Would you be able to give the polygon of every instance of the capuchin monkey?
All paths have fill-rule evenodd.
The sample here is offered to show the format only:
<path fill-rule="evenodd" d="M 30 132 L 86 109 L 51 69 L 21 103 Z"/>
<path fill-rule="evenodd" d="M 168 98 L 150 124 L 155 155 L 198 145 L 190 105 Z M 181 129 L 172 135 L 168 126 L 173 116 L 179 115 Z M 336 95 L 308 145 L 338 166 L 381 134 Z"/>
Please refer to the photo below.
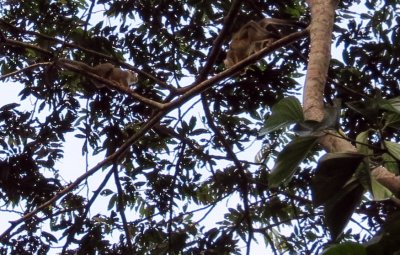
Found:
<path fill-rule="evenodd" d="M 276 29 L 274 29 L 274 25 L 295 26 L 304 26 L 297 22 L 286 20 L 271 18 L 265 18 L 257 22 L 255 21 L 250 21 L 240 28 L 240 30 L 233 35 L 227 55 L 224 61 L 225 67 L 228 68 L 232 67 L 235 64 L 246 58 L 252 54 L 258 51 L 267 46 L 279 38 L 279 36 Z"/>
<path fill-rule="evenodd" d="M 61 62 L 65 62 L 72 65 L 76 66 L 85 71 L 90 72 L 103 78 L 113 81 L 117 83 L 123 87 L 129 88 L 129 85 L 137 82 L 138 80 L 137 73 L 130 70 L 123 70 L 117 67 L 110 63 L 103 63 L 92 67 L 84 63 L 77 61 L 73 61 L 65 59 L 61 60 Z M 90 79 L 91 83 L 92 83 L 98 88 L 102 88 L 107 85 L 93 79 Z"/>

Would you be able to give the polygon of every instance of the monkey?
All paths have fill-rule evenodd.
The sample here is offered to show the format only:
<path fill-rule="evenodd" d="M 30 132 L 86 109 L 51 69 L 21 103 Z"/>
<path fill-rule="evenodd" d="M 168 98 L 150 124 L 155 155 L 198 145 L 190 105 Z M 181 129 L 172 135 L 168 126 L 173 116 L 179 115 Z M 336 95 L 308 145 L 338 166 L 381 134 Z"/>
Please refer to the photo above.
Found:
<path fill-rule="evenodd" d="M 266 40 L 270 37 L 270 33 L 260 26 L 260 24 L 254 21 L 250 21 L 244 25 L 238 32 L 233 35 L 227 55 L 226 59 L 224 61 L 225 67 L 229 68 L 238 62 L 244 59 L 253 53 L 255 49 L 258 45 Z"/>
<path fill-rule="evenodd" d="M 138 82 L 137 73 L 130 70 L 123 70 L 117 67 L 110 63 L 103 63 L 93 67 L 81 62 L 64 59 L 60 62 L 65 62 L 72 65 L 77 66 L 81 69 L 87 72 L 90 72 L 101 77 L 115 82 L 119 85 L 123 87 L 129 88 L 129 85 Z M 95 85 L 98 88 L 102 88 L 106 86 L 106 85 L 98 81 L 93 79 L 89 79 L 91 83 Z"/>
<path fill-rule="evenodd" d="M 252 20 L 247 23 L 243 26 L 233 35 L 227 55 L 224 61 L 225 67 L 228 68 L 232 67 L 233 65 L 249 56 L 267 46 L 279 38 L 277 31 L 273 26 L 275 25 L 294 26 L 299 26 L 303 27 L 302 23 L 287 20 L 271 18 L 265 18 L 257 22 Z"/>

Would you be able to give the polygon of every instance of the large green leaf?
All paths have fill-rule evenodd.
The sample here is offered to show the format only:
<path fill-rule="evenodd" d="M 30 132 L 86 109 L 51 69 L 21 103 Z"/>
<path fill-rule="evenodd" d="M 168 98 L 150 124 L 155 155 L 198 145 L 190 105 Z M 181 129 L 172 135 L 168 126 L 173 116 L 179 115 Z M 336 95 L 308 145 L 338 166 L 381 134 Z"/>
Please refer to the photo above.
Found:
<path fill-rule="evenodd" d="M 390 127 L 393 128 L 397 129 L 400 128 L 400 114 L 391 112 L 387 112 L 389 113 L 385 113 L 383 117 L 384 123 L 384 128 Z"/>
<path fill-rule="evenodd" d="M 384 141 L 386 147 L 393 157 L 394 157 L 398 160 L 400 160 L 400 144 L 388 141 Z"/>
<path fill-rule="evenodd" d="M 382 185 L 374 178 L 371 175 L 371 181 L 370 179 L 371 185 L 371 189 L 374 199 L 374 200 L 379 201 L 388 199 L 393 196 L 392 192 Z"/>
<path fill-rule="evenodd" d="M 361 133 L 357 135 L 356 140 L 357 143 L 356 144 L 357 150 L 361 153 L 366 154 L 364 155 L 369 155 L 370 150 L 368 146 L 368 137 L 370 129 L 366 131 L 362 132 Z"/>
<path fill-rule="evenodd" d="M 352 176 L 363 159 L 365 155 L 358 153 L 330 153 L 325 155 L 319 160 L 315 175 L 312 181 L 312 188 L 313 202 L 316 207 L 323 204 L 336 195 L 343 186 Z"/>
<path fill-rule="evenodd" d="M 289 97 L 281 100 L 277 104 L 272 107 L 272 113 L 265 123 L 265 127 L 260 130 L 260 134 L 265 134 L 285 127 L 294 123 L 303 121 L 304 118 L 301 105 L 298 99 L 294 97 Z"/>
<path fill-rule="evenodd" d="M 362 101 L 358 101 L 352 102 L 347 103 L 347 106 L 353 110 L 361 114 L 367 118 L 371 120 L 375 120 L 380 114 L 381 111 L 398 114 L 400 113 L 400 97 L 393 98 L 388 100 L 378 97 L 377 98 L 367 99 Z"/>
<path fill-rule="evenodd" d="M 380 107 L 379 109 L 379 103 L 377 99 L 366 99 L 368 100 L 351 102 L 346 103 L 347 106 L 354 111 L 357 112 L 365 117 L 369 120 L 374 121 L 378 119 Z"/>
<path fill-rule="evenodd" d="M 282 182 L 290 180 L 294 174 L 296 169 L 301 162 L 315 145 L 317 141 L 318 137 L 297 137 L 286 146 L 279 154 L 276 162 L 269 177 L 269 181 L 268 182 L 270 187 L 275 187 L 279 186 Z"/>
<path fill-rule="evenodd" d="M 364 192 L 363 186 L 357 181 L 354 181 L 349 183 L 336 194 L 336 196 L 331 199 L 325 204 L 324 211 L 325 218 L 327 226 L 329 228 L 333 241 L 340 235 L 347 224 L 356 207 L 359 203 Z"/>
<path fill-rule="evenodd" d="M 393 157 L 387 153 L 383 153 L 382 156 L 383 163 L 382 165 L 388 170 L 393 173 L 397 175 L 399 174 L 399 166 L 398 162 L 400 162 Z"/>
<path fill-rule="evenodd" d="M 396 98 L 386 99 L 382 99 L 381 102 L 381 106 L 380 104 L 381 109 L 386 110 L 386 111 L 395 113 L 400 114 L 400 97 L 394 97 Z"/>
<path fill-rule="evenodd" d="M 346 243 L 334 245 L 323 251 L 324 252 L 320 255 L 367 255 L 366 249 L 363 245 L 356 243 L 352 243 L 348 242 L 350 243 Z"/>
<path fill-rule="evenodd" d="M 335 105 L 328 106 L 324 107 L 325 115 L 322 121 L 307 120 L 299 122 L 294 126 L 293 131 L 297 134 L 301 136 L 321 136 L 325 134 L 321 131 L 330 129 L 333 130 L 339 130 L 340 106 L 340 102 L 336 102 Z"/>
<path fill-rule="evenodd" d="M 321 122 L 312 120 L 305 120 L 307 121 L 299 122 L 293 127 L 292 131 L 296 133 L 297 135 L 302 136 L 309 136 L 314 135 L 316 134 L 320 136 L 325 134 L 319 132 L 324 129 L 326 128 L 320 128 L 324 126 L 323 125 Z"/>

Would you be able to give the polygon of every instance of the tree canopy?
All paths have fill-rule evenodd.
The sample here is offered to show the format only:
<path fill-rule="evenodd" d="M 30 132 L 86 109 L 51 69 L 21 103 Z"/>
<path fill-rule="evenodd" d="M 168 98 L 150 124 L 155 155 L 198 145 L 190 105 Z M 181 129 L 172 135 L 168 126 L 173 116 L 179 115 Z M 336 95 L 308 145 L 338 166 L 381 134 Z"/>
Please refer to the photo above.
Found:
<path fill-rule="evenodd" d="M 0 91 L 18 90 L 18 100 L 9 104 L 0 99 L 0 214 L 4 215 L 0 228 L 0 254 L 255 254 L 258 245 L 272 254 L 391 254 L 399 253 L 400 230 L 399 201 L 400 121 L 400 0 L 374 0 L 355 1 L 345 0 L 192 1 L 44 0 L 21 1 L 0 1 Z M 255 53 L 227 68 L 223 65 L 228 51 L 233 49 L 232 38 L 250 21 L 258 21 L 265 17 L 290 21 L 298 25 L 272 26 L 274 38 L 253 48 Z M 108 79 L 109 74 L 100 77 L 82 68 L 82 63 L 91 67 L 105 62 L 138 74 L 138 82 L 127 89 Z M 81 166 L 72 168 L 64 159 L 66 147 L 81 151 Z M 102 81 L 107 86 L 97 89 L 92 80 Z"/>

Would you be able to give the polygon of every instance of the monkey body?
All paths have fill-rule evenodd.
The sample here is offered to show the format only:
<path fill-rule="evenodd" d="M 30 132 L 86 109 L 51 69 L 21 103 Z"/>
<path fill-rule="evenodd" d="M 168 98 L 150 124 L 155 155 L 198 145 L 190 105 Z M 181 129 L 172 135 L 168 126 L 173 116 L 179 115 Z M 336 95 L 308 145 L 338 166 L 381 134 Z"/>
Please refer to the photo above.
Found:
<path fill-rule="evenodd" d="M 226 67 L 228 68 L 232 66 L 236 63 L 244 59 L 248 56 L 255 52 L 265 44 L 269 42 L 264 40 L 268 40 L 270 36 L 270 33 L 261 27 L 260 24 L 254 21 L 249 21 L 236 33 L 233 36 L 227 56 L 224 62 Z"/>
<path fill-rule="evenodd" d="M 93 69 L 92 72 L 97 75 L 102 77 L 116 82 L 122 86 L 125 87 L 129 87 L 129 85 L 137 82 L 138 81 L 137 74 L 134 72 L 130 70 L 122 70 L 109 63 L 102 63 L 104 64 L 100 64 L 93 67 L 88 66 Z M 94 85 L 98 88 L 101 88 L 105 86 L 105 85 L 95 81 L 91 80 Z"/>
<path fill-rule="evenodd" d="M 101 77 L 117 83 L 120 86 L 128 88 L 130 84 L 136 83 L 138 80 L 137 73 L 130 70 L 123 70 L 117 67 L 110 63 L 103 63 L 92 67 L 82 62 L 65 59 L 61 61 L 77 66 L 84 71 L 92 73 Z M 98 88 L 102 88 L 106 86 L 106 85 L 94 79 L 90 79 L 91 83 L 92 83 Z"/>
<path fill-rule="evenodd" d="M 229 68 L 252 54 L 258 51 L 267 46 L 276 40 L 279 36 L 276 29 L 274 29 L 273 25 L 295 26 L 299 26 L 297 22 L 272 18 L 265 18 L 257 22 L 252 20 L 250 21 L 240 28 L 240 30 L 233 35 L 227 55 L 224 61 L 225 66 Z"/>

